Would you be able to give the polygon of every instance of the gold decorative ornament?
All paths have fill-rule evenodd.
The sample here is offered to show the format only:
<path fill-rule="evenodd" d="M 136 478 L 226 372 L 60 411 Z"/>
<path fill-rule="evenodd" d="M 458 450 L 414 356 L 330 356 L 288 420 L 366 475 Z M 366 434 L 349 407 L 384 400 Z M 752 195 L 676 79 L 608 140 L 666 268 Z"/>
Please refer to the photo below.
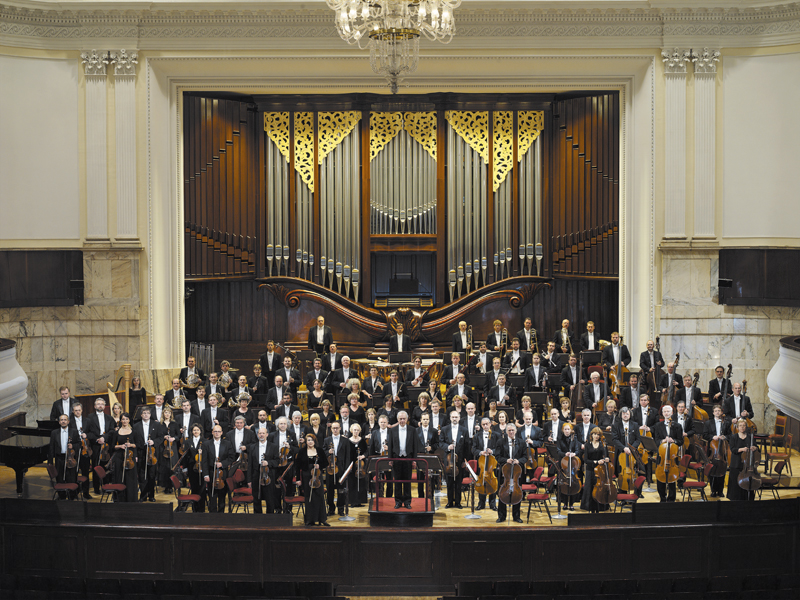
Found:
<path fill-rule="evenodd" d="M 295 169 L 300 175 L 302 180 L 313 194 L 314 191 L 314 165 L 313 161 L 314 151 L 314 128 L 313 121 L 314 113 L 310 112 L 298 112 L 294 114 L 294 157 Z"/>
<path fill-rule="evenodd" d="M 489 111 L 445 111 L 445 118 L 457 134 L 474 150 L 479 154 L 487 165 L 489 161 L 488 147 L 489 129 L 488 125 Z"/>
<path fill-rule="evenodd" d="M 538 138 L 544 127 L 544 111 L 518 111 L 517 115 L 518 121 L 518 160 L 521 161 L 536 139 Z"/>
<path fill-rule="evenodd" d="M 437 156 L 437 115 L 435 111 L 432 112 L 407 112 L 403 114 L 405 131 L 416 141 L 423 146 L 426 151 L 435 161 Z"/>
<path fill-rule="evenodd" d="M 290 142 L 289 127 L 290 119 L 289 112 L 264 112 L 264 129 L 268 136 L 275 144 L 288 163 L 290 159 Z"/>
<path fill-rule="evenodd" d="M 318 137 L 319 141 L 318 154 L 318 161 L 320 165 L 331 151 L 337 147 L 353 130 L 361 118 L 361 111 L 343 111 L 339 112 L 318 112 Z"/>
<path fill-rule="evenodd" d="M 497 191 L 507 175 L 511 170 L 513 166 L 513 149 L 514 145 L 513 124 L 513 111 L 493 111 L 493 191 Z"/>
<path fill-rule="evenodd" d="M 400 132 L 403 127 L 403 115 L 399 112 L 371 112 L 370 117 L 370 160 L 373 160 L 384 147 Z"/>

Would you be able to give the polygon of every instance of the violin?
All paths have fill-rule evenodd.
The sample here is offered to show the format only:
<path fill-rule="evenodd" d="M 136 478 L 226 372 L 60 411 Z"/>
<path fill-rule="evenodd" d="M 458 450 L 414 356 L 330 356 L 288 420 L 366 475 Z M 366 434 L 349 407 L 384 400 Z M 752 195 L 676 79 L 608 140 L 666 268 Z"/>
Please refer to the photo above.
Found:
<path fill-rule="evenodd" d="M 594 472 L 596 480 L 595 485 L 592 491 L 592 496 L 597 503 L 607 505 L 616 501 L 618 491 L 612 479 L 612 474 L 607 461 L 602 464 L 599 464 L 595 467 Z M 607 458 L 606 451 L 603 455 Z"/>
<path fill-rule="evenodd" d="M 195 458 L 194 471 L 200 472 L 202 468 L 202 442 L 197 447 L 197 451 L 194 458 Z"/>
<path fill-rule="evenodd" d="M 498 493 L 499 500 L 507 505 L 514 505 L 519 504 L 522 500 L 523 493 L 520 487 L 519 479 L 522 473 L 522 468 L 520 464 L 509 463 L 505 463 L 501 470 L 504 478 L 504 482 Z"/>
<path fill-rule="evenodd" d="M 709 476 L 716 477 L 724 477 L 728 467 L 727 457 L 730 449 L 727 439 L 722 435 L 720 439 L 714 440 L 712 439 L 709 445 L 710 460 L 713 466 Z"/>
<path fill-rule="evenodd" d="M 68 449 L 66 457 L 66 468 L 72 469 L 77 467 L 77 460 L 76 451 L 74 447 Z"/>
<path fill-rule="evenodd" d="M 286 467 L 288 464 L 290 453 L 290 448 L 288 442 L 286 442 L 284 447 L 280 448 L 280 458 L 279 467 Z"/>
<path fill-rule="evenodd" d="M 269 467 L 270 466 L 261 464 L 260 468 L 259 479 L 259 486 L 267 486 L 270 484 Z M 262 462 L 267 460 L 265 459 L 266 453 L 262 454 Z"/>
<path fill-rule="evenodd" d="M 498 481 L 494 471 L 497 466 L 497 459 L 492 455 L 480 455 L 478 459 L 478 479 L 475 484 L 474 489 L 480 494 L 487 495 L 494 494 L 498 489 Z"/>
<path fill-rule="evenodd" d="M 356 479 L 363 479 L 367 476 L 366 467 L 366 460 L 362 458 L 356 460 Z"/>
<path fill-rule="evenodd" d="M 750 432 L 750 444 L 742 454 L 742 459 L 743 467 L 737 479 L 737 483 L 743 490 L 752 491 L 759 489 L 762 485 L 761 475 L 759 474 L 757 469 L 760 462 L 760 453 L 758 449 L 752 450 L 749 448 L 755 447 L 754 440 L 754 433 Z"/>
<path fill-rule="evenodd" d="M 322 484 L 321 477 L 321 471 L 319 466 L 316 462 L 311 469 L 311 473 L 310 486 L 312 489 L 316 489 L 320 488 Z"/>
<path fill-rule="evenodd" d="M 108 441 L 102 445 L 100 452 L 99 461 L 101 463 L 107 463 L 111 459 L 110 450 L 110 445 Z"/>
<path fill-rule="evenodd" d="M 224 473 L 222 468 L 218 468 L 215 472 L 214 482 L 213 483 L 214 489 L 219 490 L 224 489 L 225 485 Z"/>
<path fill-rule="evenodd" d="M 581 489 L 581 483 L 577 475 L 581 465 L 581 461 L 577 456 L 569 457 L 565 456 L 561 461 L 561 467 L 564 474 L 558 488 L 564 495 L 569 496 L 579 493 Z"/>
<path fill-rule="evenodd" d="M 337 476 L 340 470 L 337 462 L 335 454 L 332 454 L 329 463 L 326 470 L 327 474 L 331 476 Z M 329 451 L 333 449 L 333 445 L 332 442 L 330 448 L 329 446 Z"/>
<path fill-rule="evenodd" d="M 125 470 L 129 470 L 135 468 L 136 464 L 135 457 L 133 452 L 131 448 L 126 445 L 124 452 L 124 466 Z"/>
<path fill-rule="evenodd" d="M 446 459 L 445 472 L 447 476 L 456 477 L 458 473 L 457 466 L 459 458 L 455 450 L 451 450 L 447 452 Z"/>
<path fill-rule="evenodd" d="M 147 445 L 146 461 L 148 465 L 156 465 L 158 462 L 158 458 L 156 454 L 155 445 L 151 445 Z M 150 436 L 148 436 L 148 443 L 150 440 Z"/>
<path fill-rule="evenodd" d="M 666 441 L 659 446 L 659 457 L 658 464 L 656 468 L 656 478 L 663 483 L 674 483 L 679 478 L 680 474 L 677 458 L 679 445 Z M 666 423 L 667 429 L 670 424 Z"/>
<path fill-rule="evenodd" d="M 82 428 L 78 430 L 81 435 L 80 440 L 81 438 L 81 456 L 87 458 L 92 456 L 92 450 L 88 446 L 84 437 L 83 436 L 83 432 Z"/>
<path fill-rule="evenodd" d="M 163 457 L 170 459 L 172 458 L 173 454 L 172 444 L 170 443 L 167 435 L 164 440 L 164 446 Z"/>

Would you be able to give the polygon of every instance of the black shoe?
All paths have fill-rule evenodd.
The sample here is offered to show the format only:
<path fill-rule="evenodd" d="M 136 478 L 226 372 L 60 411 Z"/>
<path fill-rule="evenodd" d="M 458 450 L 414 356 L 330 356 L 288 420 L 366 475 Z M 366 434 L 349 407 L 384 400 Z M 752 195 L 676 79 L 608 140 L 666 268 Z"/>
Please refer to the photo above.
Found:
<path fill-rule="evenodd" d="M 497 506 L 495 502 L 490 502 L 490 506 L 489 504 L 491 510 L 495 511 L 497 510 Z"/>
<path fill-rule="evenodd" d="M 463 507 L 460 503 L 455 505 L 455 508 L 459 509 L 463 509 Z"/>
<path fill-rule="evenodd" d="M 483 501 L 476 506 L 475 510 L 484 510 L 485 508 L 485 504 Z"/>
<path fill-rule="evenodd" d="M 496 523 L 502 523 L 506 520 L 505 519 L 497 518 L 496 521 Z"/>
<path fill-rule="evenodd" d="M 168 494 L 173 493 L 173 488 L 165 488 L 163 491 L 163 493 Z"/>
<path fill-rule="evenodd" d="M 146 498 L 142 497 L 137 501 L 141 503 L 142 503 L 146 501 Z"/>
<path fill-rule="evenodd" d="M 345 514 L 344 510 L 339 510 L 338 512 L 338 516 L 345 516 Z"/>
<path fill-rule="evenodd" d="M 404 503 L 405 508 L 407 509 L 411 509 L 411 503 L 412 502 L 408 501 Z"/>
<path fill-rule="evenodd" d="M 331 525 L 327 521 L 323 521 L 322 523 L 321 521 L 321 525 L 326 527 L 330 527 Z"/>
<path fill-rule="evenodd" d="M 315 524 L 313 523 L 308 522 L 310 523 L 305 523 L 305 526 L 312 526 Z"/>
<path fill-rule="evenodd" d="M 400 509 L 402 507 L 402 503 L 400 501 L 396 501 L 394 509 Z"/>
<path fill-rule="evenodd" d="M 327 514 L 327 516 L 334 516 L 335 514 L 335 510 L 333 509 L 328 509 Z"/>
<path fill-rule="evenodd" d="M 513 518 L 514 522 L 519 523 L 523 523 L 523 520 L 519 518 Z"/>
<path fill-rule="evenodd" d="M 147 501 L 152 502 L 156 502 L 155 498 L 153 497 L 151 497 L 147 499 L 149 500 Z"/>
<path fill-rule="evenodd" d="M 454 505 L 451 503 L 447 503 L 444 508 L 446 509 L 453 508 Z"/>
<path fill-rule="evenodd" d="M 87 492 L 83 494 L 83 498 L 87 500 L 90 500 L 94 498 Z"/>

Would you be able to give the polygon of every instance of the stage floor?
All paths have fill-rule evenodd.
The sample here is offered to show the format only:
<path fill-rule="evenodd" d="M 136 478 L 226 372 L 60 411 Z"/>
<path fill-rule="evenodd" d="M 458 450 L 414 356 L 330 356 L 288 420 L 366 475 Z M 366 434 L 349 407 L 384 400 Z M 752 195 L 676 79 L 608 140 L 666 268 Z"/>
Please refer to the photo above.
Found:
<path fill-rule="evenodd" d="M 528 503 L 523 502 L 521 509 L 522 524 L 515 523 L 510 519 L 512 511 L 508 511 L 508 520 L 503 523 L 496 523 L 496 513 L 487 506 L 484 510 L 474 512 L 482 518 L 470 519 L 464 518 L 471 513 L 468 493 L 462 496 L 462 509 L 448 509 L 438 508 L 433 516 L 433 527 L 451 528 L 456 527 L 484 528 L 489 527 L 567 527 L 567 519 L 554 519 L 551 525 L 545 512 L 540 512 L 535 506 L 531 511 L 529 524 L 527 520 Z M 38 466 L 27 470 L 24 481 L 23 498 L 42 499 L 52 499 L 52 493 L 45 466 Z M 339 521 L 338 514 L 327 518 L 333 527 L 363 528 L 369 526 L 368 506 L 364 506 L 357 508 L 351 508 L 348 514 L 356 519 L 352 521 Z M 800 497 L 800 454 L 794 452 L 792 457 L 793 477 L 786 482 L 791 486 L 780 490 L 781 499 Z M 16 498 L 14 470 L 0 465 L 0 498 Z M 638 502 L 651 503 L 660 501 L 653 482 L 653 492 L 645 492 L 643 498 Z M 158 488 L 155 501 L 176 504 L 174 494 L 162 494 Z M 303 526 L 303 514 L 293 516 L 293 526 Z M 554 496 L 551 500 L 551 514 L 557 514 L 557 507 Z M 446 497 L 440 497 L 439 502 L 442 508 L 447 502 Z M 727 502 L 726 498 L 708 498 L 712 502 L 720 501 Z M 768 492 L 763 495 L 764 500 L 772 499 L 772 494 Z M 586 512 L 579 510 L 577 501 L 573 514 Z M 88 502 L 99 502 L 99 496 L 95 496 Z M 416 485 L 412 492 L 416 500 Z M 678 490 L 678 503 L 682 497 Z M 562 514 L 567 515 L 568 511 L 562 509 Z M 476 506 L 478 501 L 477 494 L 475 500 Z"/>

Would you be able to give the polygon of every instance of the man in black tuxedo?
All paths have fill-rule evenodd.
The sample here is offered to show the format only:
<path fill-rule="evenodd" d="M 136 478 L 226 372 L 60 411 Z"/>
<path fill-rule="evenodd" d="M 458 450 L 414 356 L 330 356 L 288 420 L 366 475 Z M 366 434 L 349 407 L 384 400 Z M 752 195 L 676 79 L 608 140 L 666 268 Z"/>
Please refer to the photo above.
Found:
<path fill-rule="evenodd" d="M 60 399 L 55 401 L 52 406 L 48 420 L 56 422 L 59 420 L 60 415 L 64 414 L 68 416 L 72 415 L 72 405 L 77 401 L 71 397 L 69 388 L 66 385 L 59 388 Z"/>
<path fill-rule="evenodd" d="M 742 393 L 742 385 L 737 382 L 732 385 L 733 393 L 723 402 L 723 411 L 725 416 L 735 425 L 739 418 L 745 419 L 752 418 L 753 414 L 753 409 L 750 398 Z"/>
<path fill-rule="evenodd" d="M 294 412 L 299 410 L 298 406 L 292 403 L 293 399 L 290 392 L 287 388 L 284 388 L 284 394 L 279 403 L 275 408 L 275 418 L 284 417 L 290 420 Z"/>
<path fill-rule="evenodd" d="M 611 344 L 604 348 L 602 354 L 602 360 L 609 373 L 616 365 L 620 364 L 626 367 L 631 361 L 631 356 L 626 345 L 620 343 L 620 337 L 618 332 L 611 333 Z"/>
<path fill-rule="evenodd" d="M 275 511 L 275 495 L 273 491 L 279 476 L 276 472 L 280 459 L 277 445 L 268 442 L 268 429 L 259 429 L 257 436 L 257 441 L 249 446 L 247 450 L 250 458 L 249 463 L 248 481 L 251 482 L 253 494 L 253 513 L 262 514 L 262 502 L 266 502 L 266 511 L 268 515 Z M 266 469 L 271 482 L 266 485 L 261 485 L 260 477 L 262 465 Z"/>
<path fill-rule="evenodd" d="M 501 373 L 498 378 L 497 385 L 492 388 L 486 398 L 487 403 L 494 401 L 497 402 L 498 406 L 510 406 L 515 407 L 517 406 L 515 388 L 507 384 L 505 373 Z"/>
<path fill-rule="evenodd" d="M 212 436 L 212 431 L 214 426 L 219 425 L 222 429 L 224 434 L 230 429 L 230 415 L 228 410 L 218 407 L 218 396 L 214 395 L 208 399 L 209 406 L 201 413 L 201 422 L 203 429 L 205 438 L 209 440 Z"/>
<path fill-rule="evenodd" d="M 309 392 L 313 390 L 313 383 L 315 379 L 319 379 L 321 383 L 324 383 L 328 376 L 328 372 L 322 368 L 322 359 L 318 357 L 313 360 L 313 368 L 306 373 L 304 380 L 306 387 Z"/>
<path fill-rule="evenodd" d="M 639 380 L 638 374 L 634 373 L 630 375 L 629 386 L 621 387 L 620 396 L 618 407 L 626 406 L 634 411 L 638 409 L 640 398 L 646 389 Z"/>
<path fill-rule="evenodd" d="M 408 424 L 408 413 L 403 410 L 398 413 L 398 425 L 391 429 L 388 435 L 388 454 L 390 458 L 415 458 L 419 450 L 419 440 L 416 430 Z M 393 478 L 397 480 L 404 480 L 408 482 L 395 484 L 395 509 L 403 507 L 411 509 L 411 491 L 412 463 L 408 461 L 395 461 L 392 466 L 393 470 Z"/>
<path fill-rule="evenodd" d="M 172 381 L 172 388 L 164 394 L 164 399 L 165 403 L 169 406 L 173 406 L 177 402 L 179 406 L 181 402 L 180 400 L 176 401 L 175 399 L 180 397 L 181 398 L 186 397 L 185 392 L 181 386 L 180 378 L 174 378 Z"/>
<path fill-rule="evenodd" d="M 498 357 L 493 357 L 491 368 L 486 371 L 486 376 L 484 380 L 484 396 L 488 396 L 491 389 L 497 385 L 498 379 L 502 371 L 501 359 Z"/>
<path fill-rule="evenodd" d="M 367 397 L 373 400 L 373 406 L 378 404 L 382 396 L 385 383 L 382 377 L 378 376 L 378 369 L 374 365 L 369 368 L 369 377 L 366 378 L 363 383 L 363 390 Z M 377 394 L 378 398 L 374 398 Z"/>
<path fill-rule="evenodd" d="M 330 352 L 322 357 L 322 368 L 330 373 L 342 368 L 342 363 L 343 355 L 337 352 L 337 348 L 336 344 L 330 344 Z"/>
<path fill-rule="evenodd" d="M 525 466 L 527 459 L 527 447 L 525 441 L 516 436 L 516 425 L 512 422 L 507 425 L 506 430 L 506 438 L 501 441 L 497 446 L 496 456 L 499 466 L 506 464 L 519 464 L 524 474 Z M 498 514 L 497 523 L 501 523 L 505 521 L 507 516 L 507 507 L 501 500 L 498 506 Z M 515 523 L 523 523 L 520 514 L 520 510 L 521 502 L 512 506 L 512 517 Z M 505 483 L 502 468 L 500 468 L 499 485 L 501 488 Z"/>
<path fill-rule="evenodd" d="M 255 420 L 250 430 L 256 433 L 261 429 L 265 429 L 269 433 L 275 430 L 274 424 L 267 420 L 268 415 L 266 410 L 262 408 L 258 412 Z"/>
<path fill-rule="evenodd" d="M 109 441 L 109 437 L 115 426 L 113 419 L 105 412 L 106 401 L 102 398 L 97 398 L 94 403 L 94 411 L 86 416 L 86 432 L 92 451 L 91 463 L 92 469 L 92 481 L 95 494 L 100 494 L 102 481 L 97 476 L 93 469 L 100 463 L 100 454 L 103 446 Z"/>
<path fill-rule="evenodd" d="M 561 383 L 564 394 L 570 396 L 573 389 L 578 383 L 585 383 L 584 375 L 580 371 L 575 355 L 571 355 L 567 366 L 562 369 L 561 376 Z"/>
<path fill-rule="evenodd" d="M 59 423 L 59 427 L 51 432 L 48 454 L 48 464 L 53 465 L 56 470 L 56 483 L 77 483 L 77 467 L 65 469 L 67 453 L 74 448 L 77 457 L 80 440 L 77 431 L 69 427 L 69 418 L 68 414 L 64 413 L 55 420 Z M 65 499 L 67 495 L 65 492 L 59 492 L 60 499 Z M 69 494 L 74 497 L 75 491 Z"/>
<path fill-rule="evenodd" d="M 199 417 L 192 412 L 191 401 L 187 398 L 183 397 L 180 412 L 176 411 L 174 413 L 174 418 L 181 430 L 181 438 L 184 439 L 191 436 L 191 429 L 194 424 L 198 424 L 202 425 Z"/>
<path fill-rule="evenodd" d="M 710 404 L 722 404 L 725 400 L 732 392 L 731 383 L 729 379 L 725 377 L 725 369 L 721 366 L 717 366 L 715 369 L 716 378 L 711 380 L 709 383 L 708 399 Z"/>
<path fill-rule="evenodd" d="M 465 353 L 472 350 L 468 346 L 469 339 L 468 338 L 468 327 L 466 321 L 460 321 L 458 324 L 459 330 L 453 334 L 452 341 L 452 352 L 457 353 Z"/>
<path fill-rule="evenodd" d="M 253 396 L 259 396 L 268 394 L 269 384 L 268 379 L 262 375 L 262 368 L 260 363 L 256 363 L 253 368 L 254 375 L 248 379 L 248 386 L 253 390 Z"/>
<path fill-rule="evenodd" d="M 562 428 L 565 421 L 561 420 L 559 410 L 553 407 L 550 411 L 550 418 L 542 424 L 542 438 L 544 443 L 552 443 L 554 444 L 558 442 L 559 437 L 563 436 Z"/>
<path fill-rule="evenodd" d="M 635 409 L 631 409 L 632 419 L 639 424 L 641 430 L 646 433 L 651 430 L 658 421 L 659 417 L 658 412 L 649 406 L 649 397 L 643 393 L 640 398 L 639 406 Z"/>
<path fill-rule="evenodd" d="M 81 485 L 81 492 L 85 499 L 93 499 L 89 493 L 89 483 L 91 468 L 92 470 L 91 460 L 87 453 L 85 457 L 82 452 L 82 448 L 84 443 L 89 450 L 89 440 L 86 431 L 87 426 L 86 419 L 83 415 L 83 405 L 79 402 L 75 402 L 72 406 L 72 413 L 70 417 L 70 428 L 74 429 L 78 432 L 81 445 L 77 453 L 78 459 L 79 473 L 87 479 Z"/>
<path fill-rule="evenodd" d="M 344 516 L 346 480 L 343 485 L 339 480 L 352 462 L 351 453 L 352 444 L 341 434 L 341 424 L 337 421 L 332 421 L 330 425 L 331 435 L 325 439 L 324 448 L 329 456 L 329 463 L 335 462 L 338 467 L 338 472 L 335 476 L 329 475 L 327 485 L 327 493 L 328 517 L 335 514 L 334 502 L 334 492 L 338 489 L 338 496 L 336 500 L 336 506 L 339 516 Z M 410 468 L 407 479 L 410 479 Z"/>
<path fill-rule="evenodd" d="M 529 354 L 535 353 L 538 345 L 537 331 L 532 326 L 532 321 L 530 317 L 524 319 L 524 327 L 516 333 L 516 339 L 519 340 L 521 349 Z"/>
<path fill-rule="evenodd" d="M 664 442 L 682 444 L 683 440 L 683 433 L 680 426 L 673 419 L 673 409 L 669 404 L 662 407 L 663 422 L 658 422 L 652 427 L 652 432 L 655 443 L 659 446 Z M 676 483 L 668 483 L 657 480 L 657 487 L 660 499 L 660 502 L 674 502 L 676 497 Z M 720 478 L 724 481 L 724 477 Z"/>
<path fill-rule="evenodd" d="M 627 446 L 631 447 L 637 452 L 640 445 L 639 436 L 638 425 L 635 421 L 631 420 L 631 410 L 627 407 L 623 407 L 620 411 L 620 419 L 615 421 L 612 427 L 612 437 L 614 445 L 617 451 L 617 463 L 622 453 L 631 455 L 631 451 Z M 617 464 L 617 472 L 619 472 L 619 464 Z"/>
<path fill-rule="evenodd" d="M 576 345 L 574 333 L 570 328 L 570 323 L 569 319 L 562 319 L 561 328 L 554 333 L 552 340 L 561 354 L 573 354 Z"/>
<path fill-rule="evenodd" d="M 381 456 L 384 452 L 388 452 L 389 418 L 385 415 L 378 416 L 379 429 L 373 431 L 370 437 L 369 448 L 369 453 L 370 457 Z M 383 483 L 378 483 L 381 487 L 381 497 L 392 497 L 393 493 L 393 483 L 385 483 L 386 488 L 384 493 Z M 381 468 L 386 468 L 384 464 Z"/>
<path fill-rule="evenodd" d="M 420 454 L 432 454 L 439 446 L 439 440 L 438 431 L 430 426 L 430 414 L 424 412 L 420 419 L 419 427 L 416 428 L 419 445 L 418 445 Z M 425 498 L 425 485 L 423 481 L 425 477 L 425 473 L 422 469 L 417 471 L 418 485 L 418 498 Z"/>
<path fill-rule="evenodd" d="M 683 438 L 689 437 L 693 437 L 695 433 L 694 428 L 695 424 L 693 418 L 686 409 L 685 402 L 680 402 L 676 404 L 676 413 L 674 417 L 675 422 L 680 426 L 683 433 Z M 702 428 L 702 422 L 698 422 L 700 423 Z"/>
<path fill-rule="evenodd" d="M 337 394 L 348 391 L 345 388 L 348 381 L 353 378 L 358 378 L 357 372 L 354 369 L 350 368 L 350 358 L 344 355 L 341 359 L 341 368 L 339 368 L 330 373 L 329 378 L 329 387 L 328 391 L 331 393 Z"/>
<path fill-rule="evenodd" d="M 456 396 L 462 397 L 462 400 L 465 396 L 464 405 L 468 402 L 475 402 L 475 394 L 473 388 L 466 384 L 466 379 L 464 373 L 460 373 L 456 379 L 456 384 L 449 388 L 446 394 L 446 401 L 448 405 L 452 404 Z"/>
<path fill-rule="evenodd" d="M 209 407 L 208 399 L 206 395 L 206 388 L 200 386 L 196 391 L 196 397 L 193 401 L 191 399 L 192 411 L 196 416 L 200 417 L 205 409 Z"/>
<path fill-rule="evenodd" d="M 214 483 L 218 469 L 222 469 L 223 478 L 235 460 L 236 454 L 231 443 L 227 440 L 222 438 L 222 430 L 220 426 L 215 426 L 212 431 L 212 439 L 205 442 L 203 448 L 203 472 L 207 491 L 209 512 L 224 512 L 227 484 L 220 489 L 216 489 Z"/>
<path fill-rule="evenodd" d="M 581 450 L 583 451 L 586 442 L 590 440 L 590 432 L 595 426 L 592 422 L 592 411 L 585 407 L 578 416 L 576 413 L 576 425 L 573 427 L 577 438 L 581 444 Z"/>
<path fill-rule="evenodd" d="M 399 379 L 399 373 L 395 370 L 391 370 L 390 377 L 388 382 L 383 385 L 383 396 L 390 395 L 394 398 L 400 398 L 400 408 L 407 401 L 408 397 L 406 387 Z"/>
<path fill-rule="evenodd" d="M 321 315 L 317 317 L 317 325 L 310 328 L 308 335 L 308 348 L 316 352 L 317 356 L 321 356 L 329 352 L 329 348 L 333 341 L 332 331 L 330 327 L 325 325 L 324 317 Z"/>
<path fill-rule="evenodd" d="M 415 356 L 413 362 L 413 367 L 406 372 L 405 381 L 406 386 L 417 387 L 423 387 L 427 389 L 430 376 L 427 370 L 423 370 L 422 365 L 422 360 L 420 356 Z"/>
<path fill-rule="evenodd" d="M 532 364 L 525 372 L 524 389 L 526 392 L 535 391 L 541 391 L 543 388 L 541 384 L 543 379 L 546 378 L 546 370 L 541 364 L 541 358 L 539 354 L 532 354 Z"/>
<path fill-rule="evenodd" d="M 395 334 L 391 336 L 390 340 L 389 349 L 389 353 L 407 352 L 411 352 L 411 342 L 407 335 L 404 334 L 404 327 L 401 323 L 397 323 L 395 327 Z"/>
<path fill-rule="evenodd" d="M 695 405 L 701 408 L 704 406 L 701 390 L 697 387 L 693 385 L 693 381 L 691 376 L 687 374 L 683 378 L 683 386 L 673 394 L 673 399 L 676 403 L 682 401 L 686 402 L 687 408 L 690 413 Z"/>
<path fill-rule="evenodd" d="M 282 357 L 275 349 L 275 345 L 273 340 L 269 340 L 267 343 L 267 351 L 261 355 L 259 362 L 262 368 L 262 372 L 267 379 L 269 387 L 273 387 L 275 374 L 282 365 Z"/>
<path fill-rule="evenodd" d="M 501 437 L 500 433 L 492 430 L 491 419 L 488 417 L 482 417 L 480 425 L 482 430 L 473 436 L 472 441 L 472 453 L 479 461 L 481 456 L 490 456 L 496 453 L 497 446 L 500 442 Z M 475 510 L 485 510 L 486 494 L 479 494 L 479 502 Z M 496 493 L 489 495 L 490 510 L 497 510 L 496 501 Z"/>
<path fill-rule="evenodd" d="M 205 397 L 209 398 L 213 395 L 218 393 L 221 394 L 223 399 L 228 399 L 228 392 L 219 382 L 217 373 L 213 372 L 209 374 L 209 383 L 205 387 L 206 392 Z"/>
<path fill-rule="evenodd" d="M 451 362 L 445 366 L 440 381 L 440 383 L 450 386 L 455 383 L 456 376 L 459 372 L 463 372 L 465 375 L 465 381 L 469 383 L 469 377 L 464 366 L 460 364 L 460 355 L 456 352 L 451 353 Z"/>
<path fill-rule="evenodd" d="M 605 382 L 602 383 L 599 372 L 593 372 L 591 376 L 590 381 L 584 388 L 584 405 L 593 409 L 594 409 L 597 403 L 604 399 L 609 395 Z"/>
<path fill-rule="evenodd" d="M 150 408 L 146 406 L 141 410 L 141 420 L 133 425 L 134 442 L 137 448 L 138 460 L 137 466 L 140 492 L 140 502 L 148 501 L 155 502 L 154 492 L 158 465 L 149 465 L 147 459 L 148 446 L 154 447 L 157 457 L 159 450 L 163 447 L 164 429 L 161 424 L 150 420 Z"/>
<path fill-rule="evenodd" d="M 204 386 L 206 382 L 206 376 L 202 369 L 195 367 L 196 360 L 194 356 L 189 356 L 187 359 L 187 366 L 181 369 L 179 376 L 180 381 L 188 385 L 188 377 L 193 374 L 198 376 L 200 380 L 199 386 Z M 186 387 L 185 393 L 192 401 L 196 396 L 196 388 Z"/>
<path fill-rule="evenodd" d="M 440 444 L 448 453 L 454 452 L 457 457 L 455 467 L 450 464 L 450 470 L 446 477 L 448 502 L 445 508 L 462 508 L 461 497 L 462 465 L 468 449 L 469 436 L 466 428 L 460 425 L 460 414 L 456 411 L 449 412 L 450 424 L 441 427 Z"/>
<path fill-rule="evenodd" d="M 646 381 L 648 373 L 653 373 L 655 377 L 656 369 L 663 369 L 665 363 L 662 354 L 657 350 L 655 350 L 655 345 L 652 340 L 648 340 L 646 345 L 647 349 L 643 352 L 640 355 L 639 363 L 644 382 Z M 656 389 L 661 390 L 660 383 L 661 376 L 656 379 Z"/>
<path fill-rule="evenodd" d="M 663 373 L 658 387 L 663 390 L 671 385 L 674 387 L 673 394 L 681 388 L 683 381 L 681 375 L 675 372 L 675 366 L 674 362 L 667 363 L 667 368 Z"/>
<path fill-rule="evenodd" d="M 556 347 L 555 342 L 551 341 L 547 345 L 547 349 L 545 353 L 541 355 L 541 363 L 548 373 L 560 373 L 562 367 L 560 365 L 560 356 L 556 351 Z"/>
<path fill-rule="evenodd" d="M 301 376 L 299 370 L 292 367 L 292 359 L 286 355 L 283 360 L 283 367 L 275 374 L 281 376 L 284 384 L 288 385 L 291 391 L 293 400 L 296 401 L 297 397 L 297 390 L 301 382 Z"/>
<path fill-rule="evenodd" d="M 703 439 L 708 443 L 729 438 L 730 432 L 730 422 L 724 417 L 722 407 L 718 404 L 713 407 L 713 417 L 704 422 Z M 710 477 L 711 497 L 722 497 L 724 488 L 725 473 L 720 477 Z M 708 454 L 712 454 L 710 448 Z"/>
<path fill-rule="evenodd" d="M 504 354 L 507 349 L 504 345 L 504 341 L 502 337 L 503 323 L 499 320 L 493 320 L 493 330 L 487 337 L 486 344 L 488 351 Z M 509 340 L 505 340 L 505 344 L 507 344 Z"/>
<path fill-rule="evenodd" d="M 595 325 L 593 321 L 587 321 L 587 331 L 580 336 L 580 347 L 581 351 L 594 350 L 600 350 L 599 340 L 599 336 L 595 331 Z"/>
<path fill-rule="evenodd" d="M 520 343 L 518 338 L 514 337 L 511 342 L 511 348 L 505 355 L 503 362 L 503 368 L 513 374 L 523 374 L 527 368 L 528 364 L 528 355 L 525 351 L 520 349 Z"/>

